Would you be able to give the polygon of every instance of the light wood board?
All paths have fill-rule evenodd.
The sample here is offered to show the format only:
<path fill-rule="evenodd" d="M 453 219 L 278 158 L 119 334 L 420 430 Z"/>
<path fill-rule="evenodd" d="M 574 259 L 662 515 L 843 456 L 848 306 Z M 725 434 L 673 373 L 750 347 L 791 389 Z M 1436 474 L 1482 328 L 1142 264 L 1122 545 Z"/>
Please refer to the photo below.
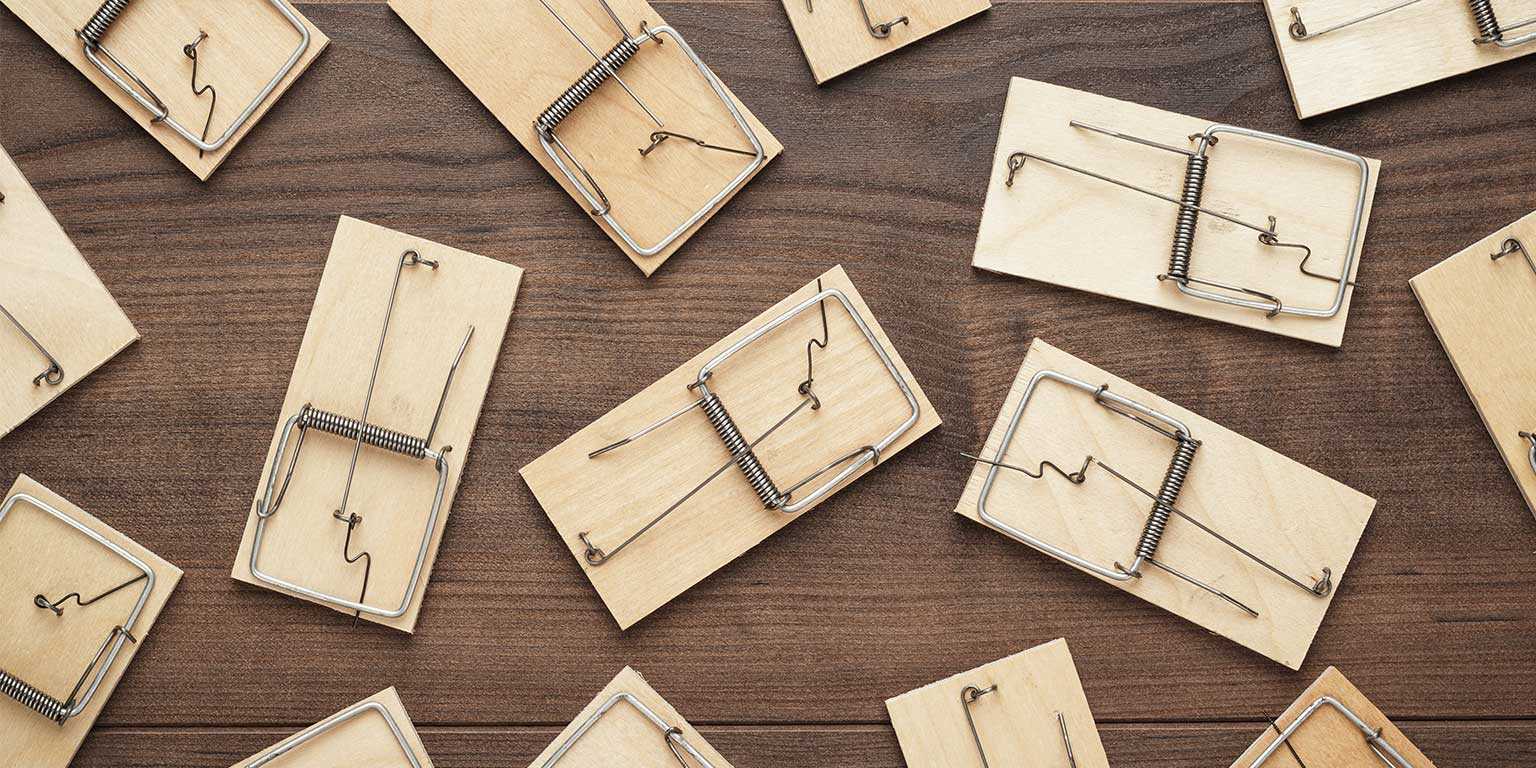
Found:
<path fill-rule="evenodd" d="M 521 474 L 621 628 L 627 628 L 799 517 L 766 509 L 738 470 L 725 472 L 656 527 L 600 567 L 587 564 L 579 534 L 588 531 L 597 545 L 609 551 L 720 466 L 730 455 L 702 412 L 690 413 L 631 445 L 593 459 L 588 454 L 690 404 L 697 396 L 689 389 L 703 363 L 768 321 L 817 293 L 813 281 L 523 468 Z M 815 353 L 815 390 L 823 407 L 801 412 L 754 450 L 782 489 L 847 453 L 880 440 L 903 422 L 910 411 L 904 396 L 840 302 L 827 300 L 830 346 Z M 744 434 L 756 438 L 802 401 L 797 387 L 804 378 L 807 341 L 822 334 L 818 312 L 804 312 L 738 354 L 717 370 L 710 383 Z M 822 275 L 823 287 L 840 289 L 858 310 L 909 385 L 919 404 L 919 420 L 881 454 L 881 464 L 940 424 L 940 419 L 841 266 Z M 870 470 L 868 465 L 848 479 L 850 483 Z"/>
<path fill-rule="evenodd" d="M 405 615 L 390 619 L 363 613 L 362 618 L 409 632 L 414 630 L 426 586 L 510 318 L 523 270 L 513 266 L 348 217 L 341 217 L 267 457 L 231 576 L 273 590 L 250 573 L 255 514 L 285 422 L 305 404 L 355 418 L 360 416 L 395 271 L 402 253 L 411 248 L 440 268 L 409 267 L 402 273 L 368 422 L 423 438 L 432 420 L 450 366 L 470 326 L 476 328 L 453 381 L 431 448 L 451 447 L 447 487 L 421 578 Z M 342 555 L 348 526 L 331 515 L 338 506 L 355 443 L 312 429 L 281 508 L 269 520 L 260 560 L 263 571 L 296 584 L 356 600 L 363 583 L 364 561 L 347 564 Z M 394 608 L 405 594 L 438 479 L 432 463 L 364 446 L 347 508 L 365 518 L 353 531 L 351 552 L 368 551 L 373 562 L 366 600 L 368 605 Z"/>
<path fill-rule="evenodd" d="M 1536 515 L 1536 473 L 1530 465 L 1530 444 L 1519 433 L 1536 431 L 1536 344 L 1536 275 L 1518 252 L 1495 261 L 1491 258 L 1508 238 L 1518 238 L 1536 258 L 1536 213 L 1531 214 L 1411 279 L 1409 283 L 1529 506 Z"/>
<path fill-rule="evenodd" d="M 1287 742 L 1295 754 L 1283 746 L 1262 764 L 1262 768 L 1306 768 L 1310 766 L 1326 766 L 1330 768 L 1381 768 L 1382 764 L 1365 740 L 1364 734 L 1341 713 L 1326 706 L 1306 720 Z M 1289 727 L 1303 710 L 1325 695 L 1343 704 L 1373 728 L 1382 728 L 1382 739 L 1396 750 L 1416 768 L 1435 768 L 1434 764 L 1375 706 L 1336 669 L 1330 666 L 1276 721 L 1279 729 Z M 1266 730 L 1230 768 L 1250 768 L 1253 761 L 1278 737 L 1278 731 L 1273 727 Z"/>
<path fill-rule="evenodd" d="M 1212 122 L 1037 81 L 1013 78 L 1007 97 L 972 266 L 1336 347 L 1341 345 L 1353 291 L 1348 292 L 1340 312 L 1332 318 L 1267 317 L 1265 312 L 1186 296 L 1172 283 L 1155 279 L 1166 271 L 1178 213 L 1177 205 L 1038 161 L 1027 161 L 1008 188 L 1008 156 L 1023 150 L 1177 197 L 1183 187 L 1184 157 L 1070 126 L 1073 119 L 1177 146 L 1187 146 L 1186 137 L 1210 128 Z M 1360 167 L 1349 161 L 1246 137 L 1225 134 L 1211 151 L 1203 205 L 1261 226 L 1276 215 L 1281 241 L 1308 244 L 1315 250 L 1307 268 L 1322 275 L 1340 274 L 1360 188 Z M 1200 216 L 1191 264 L 1192 276 L 1242 285 L 1280 297 L 1288 307 L 1331 306 L 1338 284 L 1301 273 L 1298 251 L 1261 245 L 1255 232 L 1209 215 Z M 1365 214 L 1368 223 L 1381 163 L 1372 159 Z"/>
<path fill-rule="evenodd" d="M 557 768 L 678 768 L 677 760 L 669 749 L 661 731 L 635 707 L 626 702 L 620 702 L 601 717 L 556 764 Z M 633 669 L 625 667 L 528 767 L 542 768 L 560 745 L 610 699 L 623 692 L 633 696 L 671 726 L 680 729 L 683 737 L 716 768 L 732 768 L 729 762 Z"/>
<path fill-rule="evenodd" d="M 1108 768 L 1108 761 L 1065 638 L 1058 639 L 887 700 L 886 704 L 907 768 L 1014 768 L 1067 765 L 1067 751 L 1062 739 L 1057 712 L 1065 719 L 1077 768 Z M 998 688 L 970 705 L 976 728 L 986 749 L 986 763 L 979 754 L 962 699 L 966 687 L 987 688 L 994 685 Z"/>
<path fill-rule="evenodd" d="M 142 581 L 83 608 L 70 601 L 61 617 L 33 605 L 33 596 L 41 594 L 55 600 L 77 590 L 89 599 L 141 573 L 137 567 L 52 515 L 20 501 L 0 523 L 0 628 L 0 667 L 62 701 L 113 630 L 127 618 L 143 588 Z M 132 660 L 149 642 L 152 627 L 182 576 L 181 570 L 23 474 L 11 486 L 4 499 L 20 492 L 41 500 L 141 559 L 155 574 L 155 583 L 131 632 L 138 642 L 126 642 L 86 709 L 61 727 L 8 698 L 0 697 L 0 740 L 8 764 L 33 768 L 63 768 L 70 763 Z M 116 510 L 121 515 L 149 510 Z"/>
<path fill-rule="evenodd" d="M 445 3 L 434 0 L 390 0 L 390 6 L 586 212 L 586 202 L 542 148 L 533 125 L 534 120 L 594 64 L 593 59 L 540 3 L 478 0 Z M 596 179 L 611 201 L 614 216 L 642 245 L 657 242 L 706 203 L 752 161 L 750 157 L 686 146 L 682 140 L 669 142 L 643 158 L 639 153 L 657 127 L 617 83 L 605 83 L 559 124 L 558 135 Z M 751 149 L 735 121 L 697 69 L 669 38 L 666 45 L 647 43 L 619 73 L 669 129 L 721 146 Z M 551 0 L 551 4 L 597 54 L 604 54 L 619 41 L 619 31 L 596 0 Z M 710 214 L 663 251 L 648 257 L 629 250 L 605 222 L 592 218 L 647 276 L 653 273 L 714 214 Z M 666 23 L 644 0 L 611 0 L 610 4 L 633 35 L 644 21 L 653 29 Z M 732 96 L 771 161 L 783 148 L 741 101 Z M 715 51 L 695 50 L 707 64 Z"/>
<path fill-rule="evenodd" d="M 345 722 L 294 747 L 290 751 L 266 764 L 262 768 L 411 768 L 409 757 L 402 752 L 402 745 L 383 715 L 375 709 L 366 709 L 349 718 Z M 376 704 L 388 711 L 417 761 L 424 768 L 432 768 L 432 763 L 395 689 L 391 687 L 359 702 L 353 706 Z M 284 741 L 237 764 L 232 768 L 246 768 L 289 742 Z M 335 720 L 354 708 L 349 707 L 316 724 L 315 728 Z"/>
<path fill-rule="evenodd" d="M 1536 42 L 1508 49 L 1472 42 L 1480 34 L 1466 0 L 1428 0 L 1337 31 L 1298 41 L 1289 34 L 1292 7 L 1300 10 L 1309 32 L 1316 32 L 1376 10 L 1390 7 L 1400 0 L 1372 0 L 1368 3 L 1321 0 L 1265 0 L 1264 4 L 1298 116 L 1304 119 L 1536 52 Z M 1494 0 L 1495 9 L 1504 27 L 1536 15 L 1536 0 Z M 1508 33 L 1507 38 L 1532 30 L 1528 27 Z"/>
<path fill-rule="evenodd" d="M 192 62 L 182 50 L 204 31 L 209 37 L 198 47 L 198 86 L 214 85 L 218 102 L 207 136 L 219 137 L 288 60 L 301 39 L 296 29 L 266 0 L 228 0 L 213 5 L 202 0 L 145 0 L 129 5 L 102 40 L 109 50 L 151 88 L 178 121 L 190 130 L 199 131 L 208 117 L 210 96 L 197 96 L 191 85 Z M 330 43 L 328 38 L 308 21 L 312 41 L 289 74 L 243 126 L 221 149 L 200 155 L 198 149 L 168 127 L 154 122 L 152 116 L 88 61 L 76 33 L 99 8 L 102 0 L 0 0 L 61 56 L 84 75 L 201 180 L 207 180 L 249 132 Z"/>
<path fill-rule="evenodd" d="M 1033 342 L 981 455 L 993 460 L 1030 379 L 1040 370 L 1053 370 L 1094 384 L 1108 384 L 1113 391 L 1184 422 L 1201 445 L 1176 507 L 1309 584 L 1330 567 L 1335 585 L 1333 593 L 1320 598 L 1289 584 L 1175 515 L 1170 521 L 1158 549 L 1158 560 L 1213 585 L 1261 613 L 1257 619 L 1208 593 L 1148 565 L 1141 578 L 1126 583 L 1094 576 L 1293 669 L 1299 668 L 1334 596 L 1344 584 L 1344 575 L 1376 501 L 1317 472 L 1037 339 Z M 999 472 L 987 501 L 989 513 L 1017 528 L 1102 565 L 1131 560 L 1152 501 L 1097 466 L 1080 486 L 1052 474 L 1040 481 L 1006 469 Z M 1035 391 L 1002 461 L 1034 469 L 1040 461 L 1051 461 L 1068 471 L 1076 471 L 1090 454 L 1154 492 L 1168 469 L 1175 443 L 1097 403 L 1092 395 L 1046 380 Z M 988 466 L 977 463 L 955 512 L 980 523 L 978 500 Z"/>
<path fill-rule="evenodd" d="M 907 23 L 894 25 L 888 37 L 878 38 L 870 34 L 858 0 L 815 0 L 809 11 L 806 0 L 783 0 L 783 5 L 815 79 L 820 84 L 989 9 L 990 0 L 862 0 L 867 4 L 870 20 L 877 25 L 904 16 L 908 19 Z"/>
<path fill-rule="evenodd" d="M 138 339 L 138 332 L 6 152 L 0 146 L 0 192 L 6 199 L 0 206 L 0 272 L 7 276 L 0 283 L 0 302 L 58 359 L 65 376 L 59 384 L 33 384 L 34 378 L 48 368 L 47 362 L 9 320 L 0 315 L 0 438 Z"/>

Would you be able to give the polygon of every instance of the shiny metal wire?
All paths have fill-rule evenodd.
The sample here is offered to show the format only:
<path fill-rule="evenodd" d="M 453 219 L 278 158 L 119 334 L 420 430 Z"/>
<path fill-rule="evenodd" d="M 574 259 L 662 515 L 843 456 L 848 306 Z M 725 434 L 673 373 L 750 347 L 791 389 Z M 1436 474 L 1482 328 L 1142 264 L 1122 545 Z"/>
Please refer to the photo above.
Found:
<path fill-rule="evenodd" d="M 1365 743 L 1376 759 L 1388 768 L 1414 768 L 1410 762 L 1405 758 L 1382 737 L 1383 729 L 1379 727 L 1372 727 L 1350 708 L 1333 697 L 1322 696 L 1304 709 L 1291 724 L 1279 732 L 1277 738 L 1257 756 L 1247 768 L 1259 768 L 1284 745 L 1289 747 L 1289 741 L 1301 726 L 1325 707 L 1330 707 L 1339 713 L 1364 735 Z"/>
<path fill-rule="evenodd" d="M 388 708 L 378 702 L 368 701 L 355 704 L 329 718 L 285 739 L 259 755 L 249 764 L 248 768 L 262 768 L 284 756 L 294 752 L 308 742 L 366 714 L 374 713 L 383 718 L 398 746 L 412 768 L 423 768 L 423 763 L 418 759 L 403 730 Z"/>
<path fill-rule="evenodd" d="M 297 426 L 301 429 L 311 428 L 350 440 L 358 440 L 367 445 L 418 459 L 424 459 L 429 449 L 426 440 L 338 414 L 307 406 L 300 411 L 302 417 Z"/>
<path fill-rule="evenodd" d="M 1505 257 L 1520 254 L 1531 271 L 1536 276 L 1536 259 L 1520 238 L 1510 237 L 1504 241 L 1499 251 L 1492 254 L 1491 257 L 1494 262 L 1498 262 Z M 1518 434 L 1520 439 L 1528 441 L 1530 445 L 1528 460 L 1533 472 L 1536 472 L 1536 431 L 1520 431 Z"/>
<path fill-rule="evenodd" d="M 33 377 L 32 382 L 35 387 L 46 383 L 54 387 L 62 382 L 65 375 L 60 363 L 53 355 L 17 317 L 0 302 L 0 312 L 46 361 L 47 367 L 40 373 Z M 0 190 L 0 205 L 4 204 L 6 200 L 4 193 Z"/>
<path fill-rule="evenodd" d="M 1510 48 L 1536 41 L 1536 32 L 1512 38 L 1506 36 L 1510 31 L 1536 24 L 1536 18 L 1527 19 L 1510 25 L 1503 25 L 1499 22 L 1492 0 L 1468 0 L 1468 6 L 1480 34 L 1472 41 L 1479 45 L 1495 45 L 1502 48 Z M 1294 6 L 1290 8 L 1291 22 L 1288 28 L 1289 36 L 1297 41 L 1314 39 L 1321 36 L 1355 26 L 1418 4 L 1424 0 L 1406 0 L 1389 6 L 1353 17 L 1316 31 L 1311 31 L 1303 19 L 1301 10 Z"/>
<path fill-rule="evenodd" d="M 691 768 L 684 760 L 684 755 L 695 762 L 699 768 L 714 768 L 713 764 L 689 742 L 682 729 L 669 723 L 637 697 L 627 692 L 619 692 L 605 701 L 559 744 L 549 758 L 540 764 L 539 768 L 554 768 L 594 726 L 620 704 L 627 704 L 635 709 L 660 733 L 663 742 L 674 759 L 684 768 Z M 630 755 L 615 755 L 615 765 L 636 761 Z"/>
<path fill-rule="evenodd" d="M 974 716 L 972 708 L 983 697 L 998 693 L 1001 687 L 995 683 L 984 688 L 972 685 L 964 688 L 961 693 L 961 701 L 968 725 L 982 763 L 982 768 L 990 768 L 987 752 Z M 1055 717 L 1063 744 L 1068 768 L 1077 768 L 1077 765 L 1068 727 L 1064 715 L 1059 711 L 1055 711 Z"/>
<path fill-rule="evenodd" d="M 911 22 L 907 16 L 903 15 L 885 22 L 877 23 L 873 21 L 868 9 L 867 0 L 857 0 L 864 24 L 870 35 L 878 39 L 884 39 L 889 37 L 896 25 L 907 25 Z M 806 0 L 806 7 L 807 13 L 814 13 L 813 0 Z"/>

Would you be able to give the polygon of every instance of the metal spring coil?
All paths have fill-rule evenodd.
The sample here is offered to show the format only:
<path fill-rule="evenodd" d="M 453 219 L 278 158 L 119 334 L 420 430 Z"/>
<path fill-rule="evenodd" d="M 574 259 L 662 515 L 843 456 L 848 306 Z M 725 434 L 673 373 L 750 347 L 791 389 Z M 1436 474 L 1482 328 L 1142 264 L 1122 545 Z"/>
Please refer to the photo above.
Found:
<path fill-rule="evenodd" d="M 428 446 L 425 440 L 334 413 L 311 408 L 306 411 L 299 424 L 300 428 L 312 428 L 352 440 L 360 439 L 364 443 L 386 450 L 420 459 L 424 459 Z"/>
<path fill-rule="evenodd" d="M 629 39 L 624 39 L 619 42 L 539 115 L 534 124 L 539 133 L 551 134 L 556 126 L 639 51 L 639 44 Z"/>
<path fill-rule="evenodd" d="M 79 35 L 92 48 L 99 46 L 103 37 L 132 0 L 106 0 L 90 18 L 80 30 Z"/>
<path fill-rule="evenodd" d="M 1502 29 L 1495 13 L 1491 0 L 1469 0 L 1469 6 L 1474 16 L 1474 20 L 1480 31 L 1484 40 L 1491 41 L 1498 41 L 1502 36 Z"/>
<path fill-rule="evenodd" d="M 781 504 L 784 498 L 762 464 L 752 451 L 749 443 L 738 428 L 720 400 L 714 393 L 709 393 L 704 397 L 701 407 L 714 428 L 735 460 L 737 465 L 766 507 L 773 508 Z"/>
<path fill-rule="evenodd" d="M 1171 515 L 1200 444 L 1195 440 L 1181 436 L 1164 479 L 1156 497 L 1151 515 L 1147 522 L 1136 550 L 1137 556 L 1149 559 L 1153 558 L 1167 523 Z"/>
<path fill-rule="evenodd" d="M 1167 278 L 1183 283 L 1188 280 L 1193 245 L 1200 212 L 1193 206 L 1199 206 L 1202 200 L 1208 162 L 1208 158 L 1202 155 L 1195 155 L 1188 158 L 1185 180 L 1181 196 L 1181 206 L 1178 216 L 1167 274 Z"/>
<path fill-rule="evenodd" d="M 55 722 L 61 724 L 67 719 L 66 714 L 68 707 L 64 704 L 4 670 L 0 670 L 0 693 L 16 701 Z"/>

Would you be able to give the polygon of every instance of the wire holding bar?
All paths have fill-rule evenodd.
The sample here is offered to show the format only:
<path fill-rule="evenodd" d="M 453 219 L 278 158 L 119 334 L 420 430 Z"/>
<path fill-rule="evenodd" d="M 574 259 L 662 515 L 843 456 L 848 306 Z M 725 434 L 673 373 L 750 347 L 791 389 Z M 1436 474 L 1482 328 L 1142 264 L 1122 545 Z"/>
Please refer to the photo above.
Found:
<path fill-rule="evenodd" d="M 1290 725 L 1280 731 L 1276 739 L 1254 759 L 1248 768 L 1259 768 L 1285 744 L 1300 763 L 1300 759 L 1289 742 L 1299 728 L 1325 706 L 1336 710 L 1363 734 L 1365 742 L 1375 757 L 1387 768 L 1415 768 L 1382 737 L 1383 728 L 1370 726 L 1345 704 L 1330 696 L 1322 696 L 1304 709 Z"/>
<path fill-rule="evenodd" d="M 872 37 L 879 39 L 884 39 L 889 37 L 895 26 L 900 25 L 907 25 L 911 22 L 907 16 L 903 15 L 885 22 L 876 23 L 872 20 L 866 0 L 857 0 L 865 26 Z M 806 0 L 806 13 L 814 13 L 813 0 Z"/>
<path fill-rule="evenodd" d="M 368 713 L 376 713 L 384 719 L 397 745 L 408 761 L 410 768 L 423 768 L 401 727 L 389 709 L 377 701 L 367 701 L 356 704 L 317 724 L 280 742 L 251 762 L 247 768 L 262 768 L 291 753 L 312 740 Z"/>
<path fill-rule="evenodd" d="M 56 386 L 62 382 L 65 375 L 61 365 L 55 357 L 15 315 L 0 302 L 0 312 L 29 343 L 47 362 L 47 367 L 32 379 L 33 386 L 40 386 L 45 382 L 51 386 Z M 0 205 L 4 204 L 6 200 L 4 193 L 0 190 Z"/>
<path fill-rule="evenodd" d="M 969 728 L 982 763 L 982 768 L 990 768 L 987 752 L 972 710 L 973 706 L 983 697 L 997 693 L 1001 687 L 997 683 L 987 687 L 967 686 L 962 690 L 960 698 Z M 1069 730 L 1064 716 L 1060 711 L 1056 711 L 1055 716 L 1065 751 L 1068 768 L 1077 768 Z"/>
<path fill-rule="evenodd" d="M 1501 48 L 1513 48 L 1536 40 L 1536 32 L 1512 38 L 1505 37 L 1508 32 L 1536 24 L 1536 17 L 1505 25 L 1499 21 L 1492 0 L 1467 0 L 1468 7 L 1480 35 L 1472 40 L 1479 45 L 1494 45 Z M 1287 31 L 1292 38 L 1299 41 L 1312 39 L 1361 24 L 1418 4 L 1424 0 L 1408 0 L 1357 16 L 1316 31 L 1310 31 L 1303 19 L 1299 8 L 1293 5 L 1290 9 L 1291 22 Z"/>

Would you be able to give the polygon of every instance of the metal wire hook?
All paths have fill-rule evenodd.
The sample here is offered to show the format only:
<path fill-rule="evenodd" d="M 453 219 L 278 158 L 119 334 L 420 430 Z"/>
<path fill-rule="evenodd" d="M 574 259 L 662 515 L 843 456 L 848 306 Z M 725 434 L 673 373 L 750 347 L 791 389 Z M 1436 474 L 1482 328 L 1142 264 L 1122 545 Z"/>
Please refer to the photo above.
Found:
<path fill-rule="evenodd" d="M 208 133 L 211 127 L 211 121 L 217 106 L 218 95 L 214 86 L 210 82 L 199 87 L 197 82 L 199 67 L 198 46 L 209 37 L 205 31 L 200 30 L 199 35 L 193 42 L 183 46 L 182 50 L 184 55 L 192 61 L 191 88 L 195 96 L 201 97 L 205 94 L 211 94 L 211 99 L 204 127 L 199 138 L 206 143 Z M 199 157 L 204 157 L 204 150 L 199 147 Z"/>
<path fill-rule="evenodd" d="M 702 148 L 751 157 L 755 157 L 757 152 L 712 144 L 697 138 L 672 131 L 659 130 L 651 132 L 648 146 L 639 149 L 639 154 L 643 157 L 647 156 L 660 145 L 669 138 L 678 138 Z"/>
<path fill-rule="evenodd" d="M 146 574 L 141 573 L 125 582 L 89 599 L 82 599 L 80 592 L 72 592 L 56 600 L 50 601 L 44 594 L 39 594 L 34 597 L 34 605 L 39 608 L 52 611 L 56 616 L 63 616 L 63 605 L 73 599 L 79 607 L 84 608 L 124 589 L 148 578 Z"/>

